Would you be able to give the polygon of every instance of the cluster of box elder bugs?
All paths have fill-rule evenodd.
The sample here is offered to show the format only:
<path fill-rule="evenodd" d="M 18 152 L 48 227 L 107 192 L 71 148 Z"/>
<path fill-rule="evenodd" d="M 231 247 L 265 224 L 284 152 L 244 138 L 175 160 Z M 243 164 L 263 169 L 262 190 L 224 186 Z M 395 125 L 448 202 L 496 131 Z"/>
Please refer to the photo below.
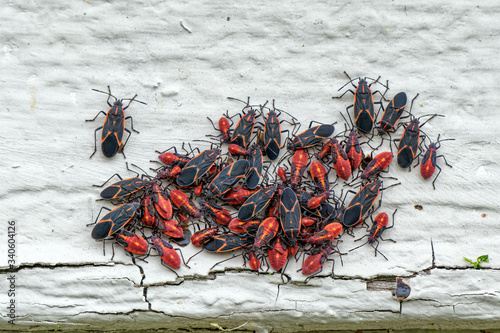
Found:
<path fill-rule="evenodd" d="M 414 97 L 408 112 L 406 92 L 396 93 L 391 100 L 385 99 L 390 87 L 377 79 L 363 78 L 351 79 L 347 74 L 349 80 L 339 91 L 350 85 L 354 87 L 333 98 L 342 98 L 350 91 L 355 99 L 341 114 L 346 123 L 339 129 L 338 123 L 326 124 L 311 121 L 307 129 L 300 131 L 300 124 L 291 114 L 275 107 L 275 103 L 250 104 L 250 98 L 246 101 L 230 98 L 235 103 L 243 103 L 242 111 L 231 116 L 227 111 L 216 123 L 208 118 L 216 132 L 208 135 L 209 149 L 192 148 L 191 143 L 158 152 L 158 166 L 151 175 L 134 165 L 129 171 L 137 173 L 135 177 L 123 179 L 119 174 L 112 175 L 102 186 L 101 198 L 117 205 L 114 209 L 102 208 L 92 230 L 92 237 L 97 240 L 109 240 L 122 246 L 130 257 L 144 260 L 153 253 L 160 256 L 162 264 L 174 272 L 184 263 L 185 267 L 201 251 L 234 253 L 230 259 L 241 257 L 244 265 L 255 271 L 266 271 L 272 268 L 283 273 L 291 260 L 301 261 L 301 272 L 310 278 L 321 272 L 324 264 L 335 254 L 340 257 L 367 244 L 387 260 L 378 248 L 383 239 L 383 232 L 394 227 L 395 211 L 391 213 L 381 212 L 383 192 L 399 184 L 396 178 L 387 176 L 395 152 L 398 167 L 411 169 L 412 163 L 421 164 L 421 176 L 428 180 L 439 169 L 432 183 L 433 187 L 441 169 L 436 163 L 439 157 L 436 152 L 443 140 L 427 143 L 430 139 L 422 130 L 421 118 L 428 117 L 427 122 L 439 114 L 416 117 L 411 113 Z M 102 131 L 102 151 L 108 158 L 123 150 L 122 138 L 125 120 L 123 101 L 116 98 L 114 105 L 109 104 L 111 92 L 108 86 L 108 103 L 110 107 Z M 355 241 L 366 239 L 366 243 L 342 252 L 339 247 L 342 235 L 354 236 L 354 229 L 362 225 L 367 225 L 366 233 Z M 201 249 L 186 262 L 180 248 L 190 244 Z M 398 140 L 390 137 L 402 127 L 404 132 Z M 370 91 L 373 85 L 381 87 L 383 91 Z M 107 185 L 115 176 L 120 180 Z M 109 210 L 101 219 L 102 210 Z M 390 144 L 383 150 L 386 140 Z M 227 145 L 227 153 L 221 152 Z"/>

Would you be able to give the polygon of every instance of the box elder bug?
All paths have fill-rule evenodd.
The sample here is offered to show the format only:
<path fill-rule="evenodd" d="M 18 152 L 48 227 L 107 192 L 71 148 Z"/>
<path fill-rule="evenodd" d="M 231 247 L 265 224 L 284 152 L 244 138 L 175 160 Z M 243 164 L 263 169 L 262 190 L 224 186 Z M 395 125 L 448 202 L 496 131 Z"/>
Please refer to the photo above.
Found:
<path fill-rule="evenodd" d="M 325 139 L 332 135 L 334 131 L 335 127 L 332 125 L 323 124 L 313 127 L 311 127 L 297 135 L 289 142 L 287 148 L 290 150 L 296 150 L 311 147 L 320 143 Z M 310 124 L 310 127 L 314 122 L 313 120 Z"/>
<path fill-rule="evenodd" d="M 177 177 L 177 184 L 182 187 L 188 186 L 194 183 L 207 173 L 210 169 L 215 163 L 217 159 L 220 154 L 220 150 L 216 148 L 203 151 L 193 158 L 184 166 L 180 172 Z"/>
<path fill-rule="evenodd" d="M 419 151 L 418 153 L 416 149 L 421 150 L 420 143 L 420 129 L 423 125 L 436 116 L 444 117 L 443 115 L 433 114 L 429 114 L 417 118 L 413 118 L 410 123 L 406 127 L 401 139 L 397 140 L 397 139 L 393 142 L 399 141 L 397 157 L 397 161 L 398 165 L 402 168 L 407 168 L 411 167 L 413 160 L 419 156 Z M 432 116 L 420 126 L 419 119 L 428 116 Z"/>
<path fill-rule="evenodd" d="M 387 133 L 394 128 L 401 117 L 405 109 L 407 102 L 407 96 L 405 92 L 398 92 L 385 108 L 384 112 L 377 128 L 379 135 L 383 135 Z M 416 98 L 418 95 L 418 93 L 412 101 Z"/>
<path fill-rule="evenodd" d="M 364 217 L 372 207 L 379 193 L 383 183 L 379 180 L 375 180 L 362 187 L 355 195 L 351 200 L 346 209 L 344 213 L 343 225 L 346 227 L 353 227 L 362 222 Z"/>
<path fill-rule="evenodd" d="M 114 156 L 117 152 L 121 152 L 124 156 L 123 150 L 130 137 L 131 133 L 125 126 L 125 119 L 131 119 L 131 129 L 138 133 L 140 133 L 133 128 L 133 121 L 131 116 L 125 117 L 124 111 L 128 108 L 131 102 L 135 101 L 146 105 L 146 103 L 136 100 L 135 99 L 136 95 L 130 99 L 124 99 L 120 100 L 111 94 L 110 87 L 108 86 L 108 93 L 95 89 L 91 89 L 97 92 L 103 93 L 108 95 L 107 103 L 110 107 L 107 113 L 103 111 L 101 111 L 92 119 L 85 121 L 94 121 L 101 113 L 106 115 L 103 126 L 99 127 L 95 130 L 95 147 L 94 151 L 91 155 L 90 158 L 94 155 L 97 149 L 97 136 L 96 138 L 97 131 L 102 129 L 101 144 L 101 148 L 103 155 L 109 158 Z M 129 133 L 129 135 L 123 144 L 122 142 L 124 130 Z M 127 106 L 123 107 L 123 100 L 129 100 L 130 102 Z M 110 97 L 116 98 L 112 106 L 109 101 Z"/>
<path fill-rule="evenodd" d="M 130 222 L 135 215 L 140 206 L 140 202 L 134 202 L 120 205 L 108 213 L 97 223 L 93 229 L 91 234 L 92 238 L 98 240 L 108 238 L 106 237 L 111 236 L 119 231 Z M 101 211 L 104 209 L 109 210 L 108 208 L 102 206 Z"/>
<path fill-rule="evenodd" d="M 377 83 L 380 77 L 375 80 L 370 84 L 367 83 L 367 76 L 363 79 L 359 77 L 358 86 L 356 86 L 351 82 L 356 79 L 351 79 L 348 74 L 344 70 L 344 74 L 349 78 L 349 82 L 340 88 L 339 91 L 344 88 L 347 84 L 351 83 L 355 89 L 355 92 L 349 89 L 340 96 L 335 98 L 342 98 L 348 91 L 354 94 L 354 103 L 346 108 L 349 116 L 349 109 L 353 107 L 354 119 L 354 123 L 359 130 L 365 133 L 370 133 L 372 129 L 375 119 L 374 104 L 378 104 L 381 105 L 381 102 L 373 102 L 373 95 L 377 93 L 381 94 L 383 99 L 385 93 L 383 94 L 378 91 L 372 92 L 370 88 L 372 84 Z M 387 88 L 386 91 L 388 90 L 388 86 L 384 86 L 383 84 L 379 83 L 380 84 Z"/>
<path fill-rule="evenodd" d="M 207 194 L 208 197 L 217 197 L 222 195 L 229 191 L 236 183 L 246 175 L 250 167 L 250 164 L 248 160 L 239 160 L 221 170 L 219 173 L 212 181 L 209 186 L 209 191 Z"/>
<path fill-rule="evenodd" d="M 301 228 L 301 212 L 299 202 L 295 193 L 292 189 L 287 187 L 283 191 L 281 194 L 280 203 L 280 222 L 285 236 L 290 246 L 295 246 L 297 239 L 299 233 Z"/>
<path fill-rule="evenodd" d="M 421 168 L 421 174 L 424 179 L 428 179 L 432 176 L 434 172 L 436 167 L 440 170 L 439 171 L 432 183 L 434 190 L 435 188 L 435 182 L 442 170 L 437 164 L 437 158 L 442 157 L 444 160 L 447 166 L 452 167 L 446 160 L 445 155 L 437 155 L 437 149 L 439 149 L 441 145 L 440 144 L 441 142 L 455 139 L 449 139 L 439 140 L 439 134 L 436 142 L 431 142 L 426 151 L 422 161 Z M 425 140 L 424 143 L 425 145 Z"/>
<path fill-rule="evenodd" d="M 385 230 L 390 229 L 394 227 L 394 216 L 397 210 L 396 208 L 392 216 L 393 221 L 392 226 L 388 227 L 388 223 L 389 217 L 385 212 L 379 213 L 376 217 L 374 221 L 372 217 L 372 223 L 373 221 L 372 227 L 368 229 L 370 233 L 354 241 L 357 242 L 365 237 L 369 237 L 367 241 L 359 246 L 354 248 L 349 251 L 350 252 L 363 246 L 369 243 L 373 247 L 374 242 L 378 244 L 374 247 L 375 253 L 375 257 L 378 252 L 387 260 L 388 260 L 378 249 L 379 243 L 379 239 L 383 241 L 391 241 L 395 243 L 396 241 L 389 239 L 383 239 L 382 234 Z"/>
<path fill-rule="evenodd" d="M 245 108 L 251 108 L 245 113 L 243 109 L 243 114 L 234 129 L 230 143 L 234 143 L 244 148 L 246 148 L 250 143 L 253 132 L 255 125 L 255 119 L 260 115 L 257 115 L 257 111 L 250 106 L 249 102 L 250 98 L 248 98 Z M 246 103 L 238 99 L 230 97 L 227 99 L 236 100 Z"/>
<path fill-rule="evenodd" d="M 276 186 L 269 186 L 260 189 L 248 198 L 240 208 L 238 212 L 238 220 L 245 221 L 249 220 L 265 209 L 269 204 L 277 188 Z"/>
<path fill-rule="evenodd" d="M 367 179 L 370 177 L 375 176 L 387 168 L 390 164 L 393 158 L 393 154 L 390 152 L 382 152 L 374 157 L 364 169 L 361 175 L 361 179 Z"/>

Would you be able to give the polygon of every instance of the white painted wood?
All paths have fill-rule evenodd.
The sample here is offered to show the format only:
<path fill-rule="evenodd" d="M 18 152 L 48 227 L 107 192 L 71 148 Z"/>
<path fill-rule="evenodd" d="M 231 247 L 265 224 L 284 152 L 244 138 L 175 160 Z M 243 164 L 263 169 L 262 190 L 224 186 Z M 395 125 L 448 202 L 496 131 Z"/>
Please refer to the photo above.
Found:
<path fill-rule="evenodd" d="M 287 3 L 211 1 L 170 2 L 160 1 L 109 2 L 87 1 L 9 1 L 0 8 L 0 61 L 1 173 L 0 208 L 2 253 L 7 253 L 7 221 L 17 222 L 16 272 L 8 272 L 7 254 L 0 256 L 0 330 L 51 329 L 132 329 L 187 328 L 209 330 L 214 322 L 227 329 L 249 322 L 241 330 L 274 331 L 386 329 L 499 329 L 498 246 L 499 197 L 498 82 L 500 77 L 498 4 L 494 2 L 399 1 Z M 214 131 L 205 116 L 216 119 L 227 110 L 235 114 L 242 106 L 225 98 L 231 96 L 261 103 L 276 98 L 276 106 L 293 114 L 306 125 L 312 119 L 330 123 L 338 120 L 336 134 L 344 127 L 340 115 L 352 98 L 332 99 L 346 80 L 343 70 L 353 76 L 368 76 L 390 81 L 390 97 L 403 90 L 411 97 L 419 93 L 413 112 L 418 115 L 433 113 L 445 114 L 424 125 L 429 137 L 456 138 L 444 144 L 440 151 L 454 168 L 444 167 L 435 189 L 414 170 L 407 172 L 393 163 L 390 173 L 404 184 L 384 193 L 383 207 L 388 213 L 397 208 L 396 227 L 385 234 L 398 242 L 379 245 L 388 262 L 367 246 L 343 257 L 343 267 L 336 258 L 336 279 L 317 277 L 305 284 L 299 263 L 291 263 L 286 272 L 292 281 L 279 287 L 282 278 L 272 271 L 258 275 L 243 269 L 238 258 L 209 270 L 214 263 L 229 256 L 202 253 L 179 271 L 178 279 L 153 257 L 136 267 L 119 247 L 112 263 L 109 243 L 104 257 L 101 243 L 92 241 L 88 224 L 94 220 L 103 202 L 96 202 L 100 190 L 91 185 L 101 183 L 116 171 L 127 176 L 123 156 L 106 159 L 99 150 L 91 160 L 94 129 L 102 124 L 103 116 L 93 123 L 84 122 L 106 107 L 106 96 L 90 90 L 110 88 L 120 98 L 136 97 L 149 105 L 132 104 L 127 111 L 140 134 L 134 133 L 125 149 L 127 161 L 148 169 L 158 150 L 203 138 Z M 388 289 L 397 276 L 403 276 L 413 289 L 399 316 L 399 303 Z M 16 275 L 16 326 L 7 324 L 8 280 L 11 273 Z M 473 258 L 488 253 L 491 260 L 483 270 L 473 270 L 463 257 Z M 358 244 L 346 235 L 340 249 L 346 251 Z M 366 288 L 381 280 L 386 289 L 377 291 Z M 183 252 L 187 258 L 198 250 L 189 245 Z M 326 263 L 324 277 L 332 268 Z M 364 232 L 356 230 L 356 239 Z"/>

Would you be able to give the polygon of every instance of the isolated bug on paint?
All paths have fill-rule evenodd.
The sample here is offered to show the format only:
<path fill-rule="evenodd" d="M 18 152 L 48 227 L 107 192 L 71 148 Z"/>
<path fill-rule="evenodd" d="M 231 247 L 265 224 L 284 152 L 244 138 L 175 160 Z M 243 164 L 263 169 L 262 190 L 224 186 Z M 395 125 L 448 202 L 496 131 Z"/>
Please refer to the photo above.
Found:
<path fill-rule="evenodd" d="M 103 111 L 101 111 L 92 119 L 85 121 L 94 121 L 102 112 L 106 117 L 103 126 L 99 127 L 95 130 L 95 147 L 94 151 L 91 155 L 90 158 L 94 155 L 97 149 L 97 131 L 102 129 L 101 144 L 101 148 L 103 155 L 109 158 L 113 156 L 120 151 L 123 155 L 123 150 L 131 134 L 130 130 L 125 127 L 125 119 L 131 119 L 131 129 L 138 133 L 140 133 L 133 128 L 133 121 L 131 116 L 125 117 L 124 111 L 128 108 L 131 102 L 135 101 L 143 104 L 147 104 L 145 103 L 134 99 L 137 95 L 130 99 L 124 99 L 120 100 L 111 94 L 110 87 L 108 85 L 108 93 L 95 89 L 91 89 L 97 92 L 103 93 L 108 95 L 107 103 L 110 107 L 107 113 Z M 124 131 L 128 132 L 129 135 L 123 144 L 122 140 Z M 125 107 L 123 107 L 123 100 L 130 100 L 129 104 Z M 110 97 L 116 98 L 112 106 L 109 101 Z"/>
<path fill-rule="evenodd" d="M 374 221 L 372 217 L 373 226 L 369 230 L 369 234 L 366 235 L 354 241 L 359 241 L 365 237 L 369 237 L 367 241 L 359 246 L 354 248 L 349 251 L 350 252 L 363 246 L 369 243 L 373 247 L 374 242 L 378 244 L 374 247 L 375 251 L 375 257 L 378 252 L 387 260 L 388 260 L 378 249 L 379 243 L 379 239 L 383 241 L 391 241 L 395 243 L 396 241 L 389 239 L 382 239 L 382 233 L 386 230 L 390 229 L 394 227 L 394 216 L 397 210 L 396 208 L 392 216 L 393 221 L 392 226 L 388 227 L 388 221 L 389 217 L 385 212 L 379 213 L 376 217 Z"/>
<path fill-rule="evenodd" d="M 379 91 L 371 92 L 371 85 L 378 82 L 379 77 L 370 84 L 366 83 L 368 78 L 363 79 L 359 78 L 358 86 L 356 86 L 351 82 L 356 79 L 351 79 L 348 74 L 344 71 L 344 74 L 349 78 L 349 82 L 347 84 L 351 83 L 355 89 L 355 92 L 349 89 L 340 96 L 335 98 L 342 98 L 348 91 L 354 94 L 354 103 L 346 108 L 349 116 L 349 109 L 353 107 L 354 119 L 354 123 L 359 130 L 365 133 L 370 133 L 372 129 L 375 119 L 374 104 L 381 104 L 381 102 L 373 102 L 373 96 L 376 92 L 384 96 L 385 92 L 383 95 Z M 345 87 L 345 85 L 339 89 L 339 91 Z M 388 87 L 380 83 L 382 85 L 388 89 Z"/>
<path fill-rule="evenodd" d="M 435 191 L 435 184 L 434 184 L 442 170 L 437 164 L 437 158 L 443 158 L 447 166 L 452 167 L 446 160 L 445 155 L 437 155 L 437 150 L 441 147 L 440 143 L 444 141 L 454 140 L 456 139 L 449 139 L 439 140 L 439 134 L 436 142 L 431 142 L 426 151 L 422 161 L 421 168 L 421 174 L 424 179 L 429 179 L 434 173 L 436 167 L 440 170 L 432 182 L 432 184 Z"/>
<path fill-rule="evenodd" d="M 131 203 L 123 204 L 110 211 L 97 223 L 93 229 L 91 234 L 92 238 L 97 240 L 104 239 L 109 236 L 111 236 L 119 231 L 130 222 L 136 213 L 140 206 L 140 202 L 133 202 Z M 102 212 L 102 209 L 110 210 L 108 208 L 102 207 L 100 212 Z"/>

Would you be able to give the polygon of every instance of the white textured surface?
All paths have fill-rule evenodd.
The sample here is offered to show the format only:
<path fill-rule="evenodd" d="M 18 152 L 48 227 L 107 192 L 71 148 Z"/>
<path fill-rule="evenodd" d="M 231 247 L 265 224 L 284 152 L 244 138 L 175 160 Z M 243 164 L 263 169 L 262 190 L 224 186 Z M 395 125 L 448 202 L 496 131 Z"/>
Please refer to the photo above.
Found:
<path fill-rule="evenodd" d="M 325 2 L 310 4 L 299 0 L 280 5 L 264 2 L 192 1 L 188 3 L 157 1 L 116 2 L 62 1 L 8 1 L 0 7 L 1 79 L 0 102 L 2 157 L 0 164 L 1 235 L 6 235 L 7 221 L 16 220 L 18 230 L 17 317 L 15 328 L 0 321 L 0 329 L 53 329 L 57 323 L 68 329 L 129 328 L 211 328 L 210 321 L 231 328 L 250 321 L 243 329 L 260 331 L 389 328 L 500 328 L 498 239 L 499 183 L 498 99 L 500 6 L 494 2 L 461 1 Z M 377 256 L 367 247 L 343 257 L 344 265 L 335 265 L 337 279 L 315 278 L 305 286 L 295 264 L 287 269 L 293 282 L 282 286 L 276 302 L 280 276 L 231 270 L 224 273 L 208 274 L 209 267 L 223 256 L 203 254 L 193 259 L 191 269 L 180 268 L 178 279 L 151 257 L 142 274 L 120 250 L 111 264 L 109 250 L 103 257 L 101 244 L 91 240 L 89 226 L 99 209 L 98 190 L 92 187 L 116 172 L 126 174 L 123 156 L 106 159 L 99 151 L 91 160 L 94 130 L 104 118 L 94 123 L 84 122 L 105 107 L 105 96 L 94 92 L 90 88 L 105 90 L 108 84 L 120 99 L 137 95 L 149 105 L 132 104 L 128 110 L 140 135 L 134 132 L 125 150 L 127 161 L 148 168 L 158 151 L 214 132 L 206 116 L 216 119 L 228 109 L 234 114 L 242 106 L 225 98 L 250 96 L 256 104 L 274 98 L 278 107 L 292 113 L 305 124 L 313 119 L 325 122 L 341 121 L 340 114 L 351 99 L 331 100 L 345 81 L 344 70 L 353 76 L 379 76 L 390 81 L 391 95 L 403 90 L 410 96 L 421 93 L 413 112 L 418 115 L 438 112 L 447 116 L 427 123 L 426 132 L 434 139 L 438 133 L 457 140 L 444 143 L 441 151 L 454 169 L 444 167 L 435 189 L 414 170 L 410 173 L 392 165 L 390 173 L 404 184 L 384 193 L 383 209 L 389 212 L 397 208 L 396 227 L 385 235 L 398 241 L 379 246 L 389 261 Z M 366 290 L 373 279 L 394 280 L 396 276 L 406 276 L 413 290 L 399 317 L 399 302 L 387 291 Z M 6 256 L 0 256 L 0 315 L 7 304 Z M 473 271 L 462 258 L 490 254 L 491 261 L 486 270 Z M 240 269 L 241 261 L 235 258 L 224 267 Z M 340 249 L 348 251 L 354 244 L 347 238 Z M 189 256 L 196 251 L 188 246 L 183 255 Z M 6 236 L 2 236 L 0 247 L 6 248 Z M 423 206 L 422 212 L 414 209 L 415 203 Z M 431 239 L 434 247 L 435 264 L 432 260 Z"/>

